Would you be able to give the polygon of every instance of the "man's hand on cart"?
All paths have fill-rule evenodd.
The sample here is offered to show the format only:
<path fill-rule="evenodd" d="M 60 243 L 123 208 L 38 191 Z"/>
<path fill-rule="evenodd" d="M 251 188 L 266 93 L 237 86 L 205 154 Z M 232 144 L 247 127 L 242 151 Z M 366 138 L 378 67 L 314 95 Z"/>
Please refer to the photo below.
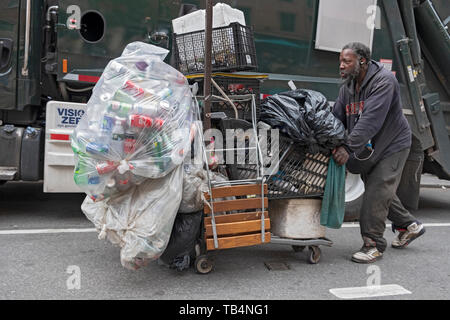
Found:
<path fill-rule="evenodd" d="M 344 165 L 348 160 L 349 158 L 349 154 L 346 149 L 342 146 L 335 148 L 332 152 L 333 157 L 337 164 L 340 166 Z"/>

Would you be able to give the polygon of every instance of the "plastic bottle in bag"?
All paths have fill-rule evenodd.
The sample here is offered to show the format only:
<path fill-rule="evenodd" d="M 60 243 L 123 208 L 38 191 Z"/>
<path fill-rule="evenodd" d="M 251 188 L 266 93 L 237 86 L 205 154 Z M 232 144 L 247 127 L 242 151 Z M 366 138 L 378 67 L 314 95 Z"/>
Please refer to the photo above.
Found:
<path fill-rule="evenodd" d="M 190 147 L 187 143 L 183 143 L 186 137 L 190 135 L 190 132 L 188 128 L 182 128 L 176 130 L 172 132 L 171 139 L 167 138 L 170 142 L 171 149 L 173 149 L 170 155 L 171 161 L 176 165 L 180 165 L 184 160 L 185 155 L 187 154 L 189 150 L 184 150 Z"/>
<path fill-rule="evenodd" d="M 116 61 L 112 60 L 109 65 L 106 69 L 107 70 L 104 75 L 107 80 L 111 80 L 118 77 L 123 76 L 124 76 L 128 73 L 130 73 L 130 71 L 127 67 L 120 63 Z"/>
<path fill-rule="evenodd" d="M 96 186 L 100 184 L 100 177 L 97 173 L 97 172 L 91 169 L 85 161 L 79 161 L 76 168 L 75 167 L 74 178 L 75 183 L 79 186 L 86 186 L 90 185 L 92 186 Z"/>
<path fill-rule="evenodd" d="M 188 83 L 186 79 L 181 73 L 167 65 L 163 61 L 151 59 L 148 60 L 143 60 L 135 63 L 135 67 L 136 67 L 138 71 L 142 72 L 145 78 L 151 78 L 164 79 L 170 82 L 181 85 Z"/>
<path fill-rule="evenodd" d="M 106 131 L 111 132 L 114 126 L 116 119 L 116 115 L 111 112 L 107 111 L 106 111 L 103 116 L 102 122 L 101 125 L 101 129 Z"/>
<path fill-rule="evenodd" d="M 114 113 L 116 116 L 124 118 L 128 116 L 128 114 L 132 111 L 133 107 L 132 103 L 129 103 L 116 100 L 112 100 L 108 102 L 108 106 L 107 110 L 109 114 Z"/>
<path fill-rule="evenodd" d="M 111 148 L 110 152 L 115 157 L 113 158 L 122 159 L 124 154 L 124 147 L 125 131 L 123 125 L 123 121 L 119 119 L 117 119 L 113 128 L 112 133 L 110 144 Z"/>
<path fill-rule="evenodd" d="M 132 164 L 133 168 L 131 171 L 133 174 L 133 178 L 141 176 L 142 177 L 146 177 L 150 178 L 157 177 L 159 176 L 161 171 L 160 167 L 157 162 L 150 160 L 142 160 L 140 161 L 132 161 Z M 132 179 L 132 182 L 135 182 L 135 179 Z"/>
<path fill-rule="evenodd" d="M 109 151 L 110 147 L 111 134 L 111 130 L 102 128 L 98 132 L 97 136 L 91 141 L 86 145 L 86 152 L 90 154 L 95 155 L 101 156 L 101 158 L 106 157 Z"/>
<path fill-rule="evenodd" d="M 147 102 L 149 103 L 144 103 L 136 104 L 134 105 L 132 113 L 134 114 L 150 116 L 151 117 L 156 117 L 158 114 L 158 106 L 156 102 Z"/>
<path fill-rule="evenodd" d="M 164 101 L 160 101 L 158 105 L 158 116 L 164 119 L 170 119 L 175 112 L 175 109 L 174 104 L 173 104 L 166 100 L 162 100 Z"/>
<path fill-rule="evenodd" d="M 71 144 L 74 154 L 85 154 L 86 152 L 86 146 L 90 141 L 91 137 L 91 133 L 89 131 L 85 130 L 81 130 L 76 133 L 73 134 L 76 136 L 72 136 L 72 142 Z"/>
<path fill-rule="evenodd" d="M 86 146 L 86 151 L 87 153 L 95 156 L 96 155 L 100 156 L 105 157 L 106 155 L 109 151 L 109 144 L 102 141 L 108 140 L 102 135 L 101 135 L 99 140 L 94 142 L 89 142 Z"/>
<path fill-rule="evenodd" d="M 156 135 L 154 140 L 155 140 L 153 144 L 153 154 L 156 159 L 156 160 L 161 172 L 165 171 L 166 167 L 166 162 L 164 158 L 163 159 L 164 151 L 164 141 L 161 135 Z"/>

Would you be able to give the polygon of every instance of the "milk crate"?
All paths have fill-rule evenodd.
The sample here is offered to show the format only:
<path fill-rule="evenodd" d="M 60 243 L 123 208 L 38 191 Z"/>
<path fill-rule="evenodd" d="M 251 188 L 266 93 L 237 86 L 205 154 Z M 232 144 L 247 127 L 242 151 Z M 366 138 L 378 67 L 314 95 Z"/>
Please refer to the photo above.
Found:
<path fill-rule="evenodd" d="M 212 71 L 228 71 L 226 72 L 257 70 L 257 62 L 253 31 L 250 27 L 242 25 L 238 23 L 231 23 L 229 26 L 216 28 L 212 29 Z M 185 75 L 200 73 L 204 73 L 204 60 L 205 32 L 203 30 L 182 34 L 174 34 L 175 64 L 177 69 Z"/>
<path fill-rule="evenodd" d="M 225 75 L 213 75 L 212 78 L 224 92 L 228 96 L 233 100 L 233 96 L 252 94 L 255 94 L 256 119 L 259 120 L 260 108 L 260 89 L 262 78 L 241 77 L 223 74 Z M 229 118 L 235 118 L 235 112 L 234 110 L 228 101 L 213 99 L 211 105 L 211 112 L 223 112 Z M 251 100 L 242 100 L 244 101 L 234 100 L 234 104 L 238 112 L 238 118 L 251 121 L 252 117 Z M 199 86 L 199 90 L 198 95 L 203 95 L 204 85 L 203 77 L 199 78 L 190 78 L 190 83 L 198 82 Z M 223 97 L 214 85 L 211 85 L 211 93 L 216 96 Z"/>

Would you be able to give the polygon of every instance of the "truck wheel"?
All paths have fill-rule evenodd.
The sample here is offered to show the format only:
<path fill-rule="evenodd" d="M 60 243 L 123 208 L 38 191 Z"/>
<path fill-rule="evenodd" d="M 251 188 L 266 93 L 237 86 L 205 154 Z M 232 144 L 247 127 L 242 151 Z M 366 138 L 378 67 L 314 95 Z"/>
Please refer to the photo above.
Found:
<path fill-rule="evenodd" d="M 0 186 L 6 184 L 7 181 L 5 180 L 0 180 Z"/>
<path fill-rule="evenodd" d="M 418 210 L 421 179 L 422 174 L 424 167 L 425 156 L 419 139 L 413 134 L 410 153 L 403 169 L 402 176 L 397 191 L 397 196 L 407 210 Z"/>
<path fill-rule="evenodd" d="M 345 212 L 344 221 L 347 222 L 358 221 L 359 219 L 361 206 L 362 206 L 364 191 L 364 184 L 359 175 L 347 172 L 345 186 Z"/>
<path fill-rule="evenodd" d="M 363 195 L 360 196 L 360 197 L 353 201 L 347 202 L 345 204 L 345 212 L 344 221 L 347 222 L 351 222 L 358 221 L 360 216 L 360 210 L 362 206 L 363 199 Z"/>

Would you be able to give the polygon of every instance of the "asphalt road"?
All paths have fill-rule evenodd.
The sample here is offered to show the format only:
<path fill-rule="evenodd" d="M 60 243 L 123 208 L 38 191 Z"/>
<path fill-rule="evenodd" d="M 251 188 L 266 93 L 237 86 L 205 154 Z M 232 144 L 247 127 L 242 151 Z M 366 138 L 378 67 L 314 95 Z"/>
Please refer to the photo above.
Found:
<path fill-rule="evenodd" d="M 41 183 L 9 183 L 0 187 L 0 299 L 184 299 L 214 300 L 219 299 L 283 299 L 311 299 L 318 300 L 339 299 L 329 289 L 367 286 L 373 271 L 366 265 L 356 264 L 350 261 L 351 254 L 362 246 L 357 224 L 347 224 L 339 230 L 327 229 L 327 237 L 333 241 L 333 247 L 322 247 L 322 256 L 318 265 L 307 264 L 305 252 L 295 253 L 289 246 L 272 244 L 219 251 L 215 256 L 215 270 L 207 275 L 197 275 L 193 269 L 180 272 L 152 262 L 145 268 L 135 271 L 124 269 L 120 264 L 119 249 L 106 241 L 98 240 L 96 232 L 44 233 L 46 229 L 90 229 L 94 226 L 86 219 L 80 209 L 83 194 L 43 194 Z M 412 293 L 387 296 L 374 297 L 370 299 L 450 299 L 450 249 L 448 245 L 450 226 L 450 189 L 428 188 L 422 190 L 419 210 L 413 214 L 428 226 L 426 234 L 403 250 L 387 249 L 382 260 L 376 263 L 381 285 L 397 284 Z M 265 262 L 279 262 L 288 266 L 288 270 L 270 270 L 266 267 Z M 393 240 L 394 235 L 388 228 L 385 235 L 389 243 Z M 68 282 L 75 273 L 80 276 L 78 282 Z M 42 230 L 35 234 L 27 234 L 28 230 Z"/>

